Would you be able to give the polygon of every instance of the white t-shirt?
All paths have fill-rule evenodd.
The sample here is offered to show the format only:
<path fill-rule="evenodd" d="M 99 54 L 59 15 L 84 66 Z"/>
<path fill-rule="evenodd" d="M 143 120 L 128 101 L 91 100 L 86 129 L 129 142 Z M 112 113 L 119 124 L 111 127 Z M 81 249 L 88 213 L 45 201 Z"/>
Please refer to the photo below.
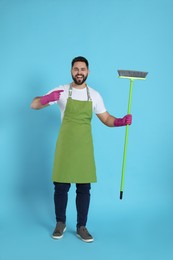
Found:
<path fill-rule="evenodd" d="M 106 112 L 106 109 L 102 98 L 100 94 L 95 90 L 88 86 L 89 91 L 91 99 L 92 99 L 92 108 L 94 113 L 96 114 L 100 114 Z M 64 113 L 66 106 L 67 101 L 69 94 L 69 90 L 70 84 L 66 84 L 68 85 L 61 85 L 58 87 L 52 90 L 47 93 L 48 94 L 56 90 L 64 90 L 64 92 L 61 92 L 60 100 L 53 102 L 48 103 L 51 105 L 56 103 L 59 105 L 61 114 L 61 120 L 63 119 Z M 88 99 L 87 90 L 85 87 L 84 89 L 80 89 L 72 88 L 72 99 L 83 101 L 89 100 Z"/>

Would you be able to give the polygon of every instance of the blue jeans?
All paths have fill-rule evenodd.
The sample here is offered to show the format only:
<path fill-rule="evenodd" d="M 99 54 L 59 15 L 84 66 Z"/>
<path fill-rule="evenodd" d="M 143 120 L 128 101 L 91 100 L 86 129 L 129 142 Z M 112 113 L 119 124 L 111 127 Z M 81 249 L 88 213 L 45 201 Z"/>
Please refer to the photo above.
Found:
<path fill-rule="evenodd" d="M 92 184 L 89 183 L 85 184 L 76 184 L 76 200 L 77 220 L 77 227 L 84 226 L 86 226 L 87 219 L 90 201 L 90 193 L 91 185 Z M 66 211 L 68 199 L 68 192 L 72 184 L 68 183 L 62 183 L 54 182 L 55 189 L 54 196 L 55 209 L 56 219 L 57 222 L 62 221 L 60 222 L 66 223 Z"/>

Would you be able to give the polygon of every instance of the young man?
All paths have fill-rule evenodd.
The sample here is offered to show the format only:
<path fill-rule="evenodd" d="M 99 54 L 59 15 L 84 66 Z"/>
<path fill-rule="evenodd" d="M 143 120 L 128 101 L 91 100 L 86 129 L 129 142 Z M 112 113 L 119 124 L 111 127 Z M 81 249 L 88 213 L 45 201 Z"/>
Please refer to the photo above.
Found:
<path fill-rule="evenodd" d="M 88 213 L 90 201 L 90 195 L 91 183 L 96 182 L 96 173 L 93 148 L 91 128 L 91 120 L 93 111 L 97 115 L 101 122 L 110 127 L 124 126 L 132 122 L 132 115 L 127 115 L 122 118 L 116 118 L 107 112 L 102 98 L 98 92 L 86 85 L 86 81 L 89 73 L 89 65 L 86 58 L 80 56 L 72 59 L 71 70 L 71 75 L 73 80 L 71 84 L 64 85 L 52 90 L 48 94 L 34 99 L 31 104 L 31 108 L 36 109 L 41 109 L 51 104 L 57 103 L 60 108 L 62 122 L 56 146 L 52 178 L 55 188 L 54 197 L 56 220 L 56 226 L 52 236 L 55 239 L 59 239 L 63 237 L 63 234 L 66 229 L 66 211 L 68 196 L 68 192 L 72 183 L 76 183 L 76 198 L 77 220 L 77 234 L 84 242 L 91 242 L 94 240 L 92 236 L 88 231 L 86 227 Z"/>

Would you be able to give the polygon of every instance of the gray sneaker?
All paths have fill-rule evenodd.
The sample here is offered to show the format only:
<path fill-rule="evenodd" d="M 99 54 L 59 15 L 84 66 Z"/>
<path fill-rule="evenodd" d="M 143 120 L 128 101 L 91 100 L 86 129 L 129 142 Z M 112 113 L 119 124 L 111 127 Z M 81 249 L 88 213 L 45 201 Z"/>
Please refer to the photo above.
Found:
<path fill-rule="evenodd" d="M 83 240 L 85 242 L 93 242 L 94 240 L 90 233 L 88 231 L 86 227 L 84 226 L 80 226 L 82 227 L 77 228 L 77 236 Z"/>
<path fill-rule="evenodd" d="M 66 229 L 66 225 L 62 222 L 57 222 L 55 229 L 52 235 L 52 238 L 57 239 L 59 239 L 63 237 L 63 233 L 64 233 Z"/>

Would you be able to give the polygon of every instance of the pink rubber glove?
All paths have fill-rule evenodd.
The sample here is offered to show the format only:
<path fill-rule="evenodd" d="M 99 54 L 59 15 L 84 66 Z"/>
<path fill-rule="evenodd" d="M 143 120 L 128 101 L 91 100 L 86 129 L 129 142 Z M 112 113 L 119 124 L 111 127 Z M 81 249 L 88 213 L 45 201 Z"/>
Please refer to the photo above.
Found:
<path fill-rule="evenodd" d="M 116 118 L 114 121 L 114 126 L 116 127 L 130 125 L 132 122 L 132 115 L 130 114 L 128 114 L 122 118 Z"/>
<path fill-rule="evenodd" d="M 40 100 L 41 104 L 44 105 L 48 104 L 50 102 L 56 101 L 60 99 L 61 92 L 65 91 L 63 90 L 56 90 L 58 91 L 54 91 L 47 95 L 41 97 Z"/>

